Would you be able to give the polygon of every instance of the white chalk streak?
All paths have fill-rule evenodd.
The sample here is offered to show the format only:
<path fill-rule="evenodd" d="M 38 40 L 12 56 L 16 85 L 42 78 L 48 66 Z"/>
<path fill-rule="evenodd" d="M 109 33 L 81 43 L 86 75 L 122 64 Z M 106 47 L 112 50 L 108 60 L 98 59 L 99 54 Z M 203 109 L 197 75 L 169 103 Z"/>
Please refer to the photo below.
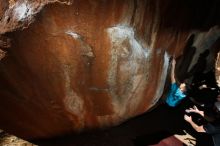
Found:
<path fill-rule="evenodd" d="M 65 33 L 69 35 L 75 39 L 80 39 L 82 37 L 80 35 L 72 31 L 66 31 Z"/>

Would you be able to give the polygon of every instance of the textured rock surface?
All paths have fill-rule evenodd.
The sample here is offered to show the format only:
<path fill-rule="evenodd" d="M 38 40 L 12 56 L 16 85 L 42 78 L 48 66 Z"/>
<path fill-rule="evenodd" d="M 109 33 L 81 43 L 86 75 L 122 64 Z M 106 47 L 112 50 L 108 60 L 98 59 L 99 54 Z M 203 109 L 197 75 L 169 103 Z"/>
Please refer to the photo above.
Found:
<path fill-rule="evenodd" d="M 1 60 L 0 69 L 0 94 L 1 98 L 0 109 L 0 128 L 24 138 L 28 139 L 49 137 L 89 129 L 115 125 L 146 111 L 156 103 L 163 93 L 168 71 L 170 55 L 178 58 L 177 74 L 179 79 L 185 79 L 184 75 L 196 64 L 199 54 L 208 48 L 213 56 L 209 55 L 207 66 L 205 70 L 209 70 L 209 65 L 213 64 L 219 44 L 220 29 L 216 25 L 219 21 L 218 9 L 219 1 L 194 3 L 190 1 L 178 2 L 171 0 L 165 1 L 143 0 L 114 0 L 110 1 L 102 0 L 90 0 L 58 1 L 40 0 L 36 1 L 19 0 L 15 1 L 2 1 L 5 5 L 0 7 L 0 33 L 11 39 L 11 47 L 7 49 L 7 56 Z M 207 10 L 204 14 L 203 9 Z"/>

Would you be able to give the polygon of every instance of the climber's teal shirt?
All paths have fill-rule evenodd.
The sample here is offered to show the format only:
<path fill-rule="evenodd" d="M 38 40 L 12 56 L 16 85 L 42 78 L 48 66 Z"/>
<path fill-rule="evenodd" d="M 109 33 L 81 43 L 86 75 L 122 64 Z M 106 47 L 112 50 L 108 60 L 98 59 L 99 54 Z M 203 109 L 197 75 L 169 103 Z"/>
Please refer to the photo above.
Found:
<path fill-rule="evenodd" d="M 171 107 L 174 107 L 178 105 L 182 99 L 186 97 L 186 96 L 180 89 L 176 83 L 172 83 L 174 84 L 171 84 L 171 88 L 166 99 L 166 103 Z"/>

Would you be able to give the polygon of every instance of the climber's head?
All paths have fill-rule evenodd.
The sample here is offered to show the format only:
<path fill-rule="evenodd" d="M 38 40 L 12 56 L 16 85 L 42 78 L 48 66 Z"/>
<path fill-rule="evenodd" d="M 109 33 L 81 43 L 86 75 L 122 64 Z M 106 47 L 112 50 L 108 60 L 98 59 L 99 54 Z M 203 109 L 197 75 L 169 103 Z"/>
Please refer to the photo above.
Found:
<path fill-rule="evenodd" d="M 179 87 L 182 92 L 186 92 L 187 91 L 186 82 L 185 84 L 184 82 L 180 84 L 180 87 Z"/>

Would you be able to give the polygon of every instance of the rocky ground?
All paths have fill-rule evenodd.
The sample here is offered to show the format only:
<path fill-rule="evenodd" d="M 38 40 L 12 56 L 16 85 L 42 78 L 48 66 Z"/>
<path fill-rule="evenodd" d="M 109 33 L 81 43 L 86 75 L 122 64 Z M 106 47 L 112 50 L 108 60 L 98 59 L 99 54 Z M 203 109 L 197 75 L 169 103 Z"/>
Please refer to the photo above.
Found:
<path fill-rule="evenodd" d="M 23 140 L 15 136 L 8 134 L 4 132 L 1 132 L 0 130 L 0 146 L 37 146 L 33 144 Z"/>

